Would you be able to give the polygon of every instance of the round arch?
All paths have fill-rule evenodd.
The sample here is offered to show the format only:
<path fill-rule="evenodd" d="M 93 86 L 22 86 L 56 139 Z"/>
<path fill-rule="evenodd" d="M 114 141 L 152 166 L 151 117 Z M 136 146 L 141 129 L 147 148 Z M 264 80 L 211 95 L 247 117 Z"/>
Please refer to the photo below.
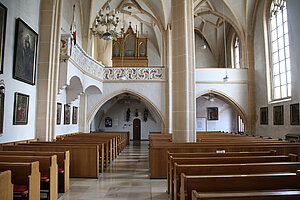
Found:
<path fill-rule="evenodd" d="M 159 117 L 161 121 L 162 125 L 162 131 L 166 125 L 165 120 L 161 112 L 153 102 L 143 95 L 133 90 L 129 89 L 123 89 L 118 91 L 117 91 L 108 95 L 99 101 L 97 103 L 93 108 L 91 112 L 90 112 L 88 116 L 87 121 L 88 126 L 90 126 L 92 122 L 93 119 L 100 108 L 108 101 L 118 95 L 126 93 L 136 96 L 140 98 L 152 108 L 156 113 Z"/>
<path fill-rule="evenodd" d="M 204 95 L 211 94 L 215 95 L 215 96 L 233 107 L 239 115 L 240 115 L 244 122 L 246 127 L 247 127 L 247 118 L 248 118 L 247 114 L 243 108 L 235 101 L 232 98 L 225 94 L 219 91 L 211 89 L 204 91 L 199 94 L 196 98 L 197 98 Z"/>

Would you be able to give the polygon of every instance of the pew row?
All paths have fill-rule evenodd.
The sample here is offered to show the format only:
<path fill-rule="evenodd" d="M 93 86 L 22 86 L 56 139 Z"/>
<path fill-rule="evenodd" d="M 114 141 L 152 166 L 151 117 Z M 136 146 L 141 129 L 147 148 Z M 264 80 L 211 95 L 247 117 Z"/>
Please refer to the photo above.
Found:
<path fill-rule="evenodd" d="M 300 174 L 297 170 L 296 173 L 285 173 L 263 174 L 234 175 L 221 175 L 199 176 L 189 176 L 182 173 L 181 176 L 180 200 L 191 200 L 192 190 L 195 190 L 199 192 L 212 192 L 237 191 L 260 190 L 270 190 L 277 189 L 275 190 L 284 189 L 300 189 Z"/>
<path fill-rule="evenodd" d="M 14 195 L 19 195 L 25 197 L 29 200 L 36 200 L 40 199 L 40 177 L 39 166 L 39 162 L 35 161 L 37 162 L 27 163 L 18 163 L 4 162 L 0 162 L 0 171 L 10 170 L 11 172 L 12 181 L 11 181 L 14 186 Z"/>
<path fill-rule="evenodd" d="M 49 200 L 57 200 L 58 196 L 58 184 L 57 186 L 58 180 L 58 176 L 57 159 L 56 155 L 48 156 L 18 156 L 4 155 L 0 155 L 0 162 L 12 162 L 28 163 L 36 161 L 40 162 L 39 163 L 39 169 L 41 176 L 41 184 L 40 188 L 42 192 L 44 189 L 47 194 Z"/>
<path fill-rule="evenodd" d="M 300 169 L 300 162 L 275 162 L 271 163 L 253 163 L 231 164 L 211 164 L 189 165 L 180 165 L 175 163 L 173 179 L 173 184 L 171 188 L 174 188 L 170 192 L 170 199 L 176 200 L 179 196 L 181 177 L 180 175 L 183 173 L 186 175 L 223 175 L 254 174 L 277 173 L 290 172 L 294 172 Z"/>
<path fill-rule="evenodd" d="M 69 185 L 70 157 L 69 151 L 63 152 L 49 152 L 29 151 L 0 151 L 0 156 L 3 155 L 8 155 L 27 156 L 50 156 L 55 155 L 57 156 L 58 174 L 58 192 L 67 192 L 69 189 Z"/>

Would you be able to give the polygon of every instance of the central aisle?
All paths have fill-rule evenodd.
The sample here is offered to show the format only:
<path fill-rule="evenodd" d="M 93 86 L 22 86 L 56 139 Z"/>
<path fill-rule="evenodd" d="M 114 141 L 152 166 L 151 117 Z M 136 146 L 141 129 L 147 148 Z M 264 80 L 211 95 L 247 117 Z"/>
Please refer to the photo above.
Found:
<path fill-rule="evenodd" d="M 95 199 L 107 200 L 167 200 L 168 198 L 166 191 L 167 187 L 166 179 L 149 179 L 148 142 L 130 142 L 130 145 L 126 147 L 118 157 L 100 177 L 99 179 L 84 179 L 72 178 L 70 182 L 70 191 L 63 195 L 59 200 L 97 200 Z"/>

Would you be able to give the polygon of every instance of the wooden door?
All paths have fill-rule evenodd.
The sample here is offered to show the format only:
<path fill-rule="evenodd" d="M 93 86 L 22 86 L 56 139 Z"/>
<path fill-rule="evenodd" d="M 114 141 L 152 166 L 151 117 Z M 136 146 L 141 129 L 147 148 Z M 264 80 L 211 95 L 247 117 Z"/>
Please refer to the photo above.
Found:
<path fill-rule="evenodd" d="M 141 120 L 139 119 L 134 119 L 133 122 L 133 141 L 140 141 L 141 139 Z"/>

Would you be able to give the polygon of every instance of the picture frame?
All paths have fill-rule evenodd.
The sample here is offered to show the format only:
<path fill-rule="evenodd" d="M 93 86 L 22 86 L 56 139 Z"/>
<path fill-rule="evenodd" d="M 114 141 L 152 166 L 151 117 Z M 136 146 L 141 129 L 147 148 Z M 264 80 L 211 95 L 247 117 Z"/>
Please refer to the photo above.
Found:
<path fill-rule="evenodd" d="M 5 94 L 1 92 L 0 93 L 0 134 L 4 133 L 3 132 L 4 116 L 4 104 Z"/>
<path fill-rule="evenodd" d="M 268 125 L 268 107 L 261 107 L 260 110 L 260 124 L 263 125 Z"/>
<path fill-rule="evenodd" d="M 57 123 L 55 124 L 60 125 L 61 124 L 61 120 L 62 110 L 62 104 L 61 103 L 57 103 Z"/>
<path fill-rule="evenodd" d="M 4 53 L 5 43 L 6 29 L 7 13 L 7 9 L 1 2 L 0 4 L 0 74 L 3 74 L 4 62 Z"/>
<path fill-rule="evenodd" d="M 280 106 L 274 106 L 273 109 L 273 124 L 276 125 L 284 125 L 284 112 L 283 108 L 284 109 L 283 105 L 278 105 Z"/>
<path fill-rule="evenodd" d="M 300 125 L 299 110 L 299 103 L 295 103 L 297 104 L 291 104 L 290 107 L 290 125 Z"/>
<path fill-rule="evenodd" d="M 24 125 L 28 124 L 28 120 L 29 104 L 29 95 L 24 94 L 16 92 L 15 91 L 14 104 L 14 110 L 13 121 L 13 125 Z"/>
<path fill-rule="evenodd" d="M 70 124 L 70 105 L 66 104 L 64 106 L 64 124 Z"/>
<path fill-rule="evenodd" d="M 21 19 L 19 17 L 16 21 L 15 39 L 14 54 L 13 74 L 13 78 L 32 85 L 35 85 L 36 70 L 37 50 L 38 38 L 38 34 Z"/>
<path fill-rule="evenodd" d="M 207 107 L 207 120 L 218 120 L 218 107 Z"/>
<path fill-rule="evenodd" d="M 72 124 L 77 124 L 78 122 L 77 123 L 78 117 L 78 107 L 74 106 L 73 105 L 72 119 Z"/>
<path fill-rule="evenodd" d="M 110 117 L 106 117 L 105 120 L 105 127 L 112 127 L 112 118 Z"/>

